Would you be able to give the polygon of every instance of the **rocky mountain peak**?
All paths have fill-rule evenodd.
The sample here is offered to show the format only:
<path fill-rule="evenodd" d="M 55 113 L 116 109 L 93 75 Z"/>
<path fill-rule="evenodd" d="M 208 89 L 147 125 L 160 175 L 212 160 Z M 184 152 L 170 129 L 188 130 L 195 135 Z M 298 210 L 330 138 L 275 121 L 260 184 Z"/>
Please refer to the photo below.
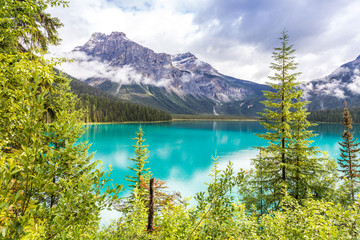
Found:
<path fill-rule="evenodd" d="M 102 33 L 98 32 L 96 32 L 92 34 L 88 42 L 93 41 L 103 41 L 106 37 L 106 35 Z"/>
<path fill-rule="evenodd" d="M 251 110 L 253 103 L 246 105 L 249 99 L 260 97 L 265 86 L 229 77 L 220 73 L 209 64 L 200 60 L 190 52 L 173 55 L 162 53 L 158 53 L 135 42 L 128 39 L 123 32 L 114 32 L 110 34 L 94 33 L 84 46 L 76 47 L 73 51 L 78 58 L 74 60 L 78 62 L 77 71 L 87 76 L 79 78 L 91 85 L 101 88 L 127 100 L 135 100 L 147 104 L 159 107 L 168 111 L 193 113 L 198 112 L 193 107 L 199 104 L 199 112 L 216 113 L 216 107 L 222 112 L 239 112 L 237 106 L 241 104 L 242 111 L 249 112 L 254 112 L 258 110 Z"/>
<path fill-rule="evenodd" d="M 157 53 L 150 49 L 144 47 L 128 39 L 123 32 L 113 32 L 108 35 L 100 33 L 94 33 L 84 46 L 77 47 L 72 51 L 79 51 L 84 53 L 90 57 L 95 57 L 101 61 L 107 62 L 110 66 L 117 67 L 130 66 L 139 71 L 143 71 L 152 76 L 153 69 L 168 65 L 171 65 L 171 57 L 169 54 Z M 150 70 L 149 66 L 152 66 Z"/>
<path fill-rule="evenodd" d="M 126 34 L 122 32 L 112 32 L 109 36 L 109 38 L 115 38 L 120 39 L 120 38 L 128 40 L 130 39 L 127 39 Z"/>
<path fill-rule="evenodd" d="M 175 55 L 172 56 L 172 61 L 175 62 L 182 62 L 191 60 L 193 61 L 197 59 L 197 57 L 191 53 L 189 52 L 185 53 L 183 53 Z"/>
<path fill-rule="evenodd" d="M 130 41 L 126 36 L 126 34 L 122 32 L 113 32 L 109 35 L 103 34 L 105 33 L 96 32 L 94 33 L 93 33 L 87 43 L 92 42 L 100 42 L 107 41 L 112 39 L 113 40 L 125 40 Z"/>
<path fill-rule="evenodd" d="M 83 46 L 79 46 L 75 47 L 73 51 L 92 51 L 95 46 L 100 42 L 102 42 L 106 40 L 106 35 L 102 33 L 98 32 L 96 32 L 92 34 L 90 38 Z"/>

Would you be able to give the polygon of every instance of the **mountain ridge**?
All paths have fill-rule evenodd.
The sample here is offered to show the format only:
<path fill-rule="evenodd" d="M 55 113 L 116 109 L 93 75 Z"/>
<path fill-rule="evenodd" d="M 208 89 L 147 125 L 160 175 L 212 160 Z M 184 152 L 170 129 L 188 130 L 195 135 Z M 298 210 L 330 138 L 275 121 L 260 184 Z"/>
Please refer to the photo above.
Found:
<path fill-rule="evenodd" d="M 237 115 L 254 116 L 264 108 L 260 102 L 265 99 L 262 91 L 271 89 L 268 85 L 260 84 L 245 80 L 235 78 L 222 74 L 208 63 L 201 61 L 193 54 L 189 52 L 171 55 L 166 53 L 157 53 L 127 38 L 126 34 L 119 32 L 113 32 L 108 35 L 101 33 L 94 33 L 88 41 L 82 46 L 75 47 L 73 51 L 75 68 L 75 77 L 92 86 L 96 87 L 112 94 L 123 100 L 153 107 L 175 114 L 192 114 Z M 304 90 L 304 99 L 312 102 L 307 105 L 310 111 L 338 108 L 342 107 L 345 99 L 350 106 L 360 105 L 360 55 L 356 59 L 342 65 L 326 77 L 320 78 L 303 84 L 299 87 Z"/>
<path fill-rule="evenodd" d="M 316 79 L 306 83 L 301 86 L 304 91 L 305 98 L 311 102 L 308 106 L 309 110 L 313 111 L 320 110 L 340 108 L 344 108 L 344 101 L 346 101 L 350 107 L 355 107 L 360 105 L 360 55 L 354 60 L 343 64 L 328 75 L 322 78 Z"/>
<path fill-rule="evenodd" d="M 259 103 L 263 99 L 262 90 L 269 90 L 269 86 L 224 75 L 220 73 L 209 64 L 200 60 L 190 52 L 173 55 L 162 53 L 156 53 L 152 50 L 128 39 L 123 32 L 114 32 L 108 35 L 101 33 L 94 33 L 84 45 L 76 47 L 72 52 L 75 56 L 74 60 L 79 66 L 83 63 L 94 67 L 88 71 L 91 71 L 102 66 L 103 70 L 85 77 L 74 76 L 90 85 L 112 93 L 124 100 L 159 108 L 171 113 L 190 114 L 212 114 L 255 115 L 263 106 Z M 81 67 L 76 70 L 81 72 Z"/>

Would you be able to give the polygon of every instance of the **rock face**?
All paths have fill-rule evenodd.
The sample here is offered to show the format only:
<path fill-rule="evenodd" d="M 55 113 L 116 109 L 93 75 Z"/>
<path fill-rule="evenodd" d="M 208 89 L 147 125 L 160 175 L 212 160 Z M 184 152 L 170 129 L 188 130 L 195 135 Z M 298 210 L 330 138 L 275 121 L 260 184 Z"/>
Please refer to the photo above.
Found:
<path fill-rule="evenodd" d="M 209 64 L 201 61 L 190 52 L 172 56 L 165 53 L 157 53 L 128 39 L 124 33 L 114 32 L 109 35 L 94 33 L 86 44 L 75 48 L 72 52 L 74 59 L 73 71 L 67 73 L 89 84 L 112 93 L 125 100 L 148 105 L 162 109 L 172 113 L 203 114 L 231 114 L 254 115 L 263 107 L 259 102 L 263 97 L 262 90 L 269 90 L 268 86 L 234 78 L 221 74 Z"/>
<path fill-rule="evenodd" d="M 306 99 L 312 101 L 309 105 L 309 110 L 319 110 L 337 108 L 343 108 L 345 99 L 350 107 L 358 107 L 360 104 L 360 55 L 355 60 L 347 63 L 341 66 L 329 75 L 323 78 L 314 80 L 307 83 L 302 86 L 303 91 L 304 90 Z"/>
<path fill-rule="evenodd" d="M 144 47 L 128 39 L 124 33 L 118 32 L 114 32 L 109 35 L 107 35 L 100 33 L 94 33 L 89 40 L 84 46 L 77 47 L 72 51 L 80 51 L 91 57 L 100 59 L 102 62 L 106 62 L 110 66 L 115 67 L 130 66 L 139 72 L 155 80 L 160 78 L 167 77 L 170 72 L 167 67 L 171 65 L 171 56 L 163 53 L 157 54 L 152 50 Z"/>

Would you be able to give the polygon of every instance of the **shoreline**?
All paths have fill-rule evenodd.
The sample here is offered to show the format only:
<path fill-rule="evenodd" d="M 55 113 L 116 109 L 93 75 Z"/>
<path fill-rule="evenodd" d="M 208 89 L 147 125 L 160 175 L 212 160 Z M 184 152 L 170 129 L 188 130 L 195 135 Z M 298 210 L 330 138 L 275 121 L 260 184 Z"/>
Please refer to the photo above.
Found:
<path fill-rule="evenodd" d="M 118 122 L 90 122 L 86 123 L 84 122 L 81 124 L 86 125 L 96 125 L 113 124 L 128 124 L 145 123 L 165 123 L 172 122 L 172 120 L 165 120 L 163 121 L 134 121 Z"/>
<path fill-rule="evenodd" d="M 203 118 L 205 119 L 199 118 L 191 118 L 193 119 L 187 118 L 180 118 L 178 119 L 173 119 L 172 121 L 202 121 L 234 121 L 232 122 L 239 121 L 262 121 L 259 119 L 235 119 L 237 118 L 231 119 L 220 119 L 222 118 L 217 119 Z"/>
<path fill-rule="evenodd" d="M 82 125 L 96 125 L 115 124 L 137 124 L 142 123 L 146 124 L 157 123 L 165 123 L 178 122 L 185 121 L 183 122 L 194 121 L 220 121 L 237 122 L 244 121 L 248 122 L 255 121 L 260 121 L 262 120 L 254 119 L 174 119 L 170 121 L 143 121 L 125 122 L 108 122 L 82 123 Z"/>
<path fill-rule="evenodd" d="M 222 121 L 227 122 L 225 121 L 232 122 L 242 122 L 240 121 L 249 122 L 259 122 L 264 121 L 259 118 L 235 118 L 237 117 L 231 118 L 232 117 L 226 118 L 220 118 L 222 117 L 216 118 L 208 118 L 204 117 L 204 118 L 199 117 L 189 118 L 185 117 L 183 118 L 173 118 L 172 120 L 154 121 L 136 121 L 116 122 L 89 122 L 87 123 L 83 122 L 80 124 L 85 125 L 94 125 L 115 124 L 137 124 L 142 123 L 146 124 L 157 123 L 165 123 L 178 122 L 185 121 L 183 122 L 196 121 Z M 342 123 L 330 122 L 312 122 L 310 123 L 321 124 L 340 124 Z M 358 123 L 353 123 L 354 125 L 358 125 Z"/>

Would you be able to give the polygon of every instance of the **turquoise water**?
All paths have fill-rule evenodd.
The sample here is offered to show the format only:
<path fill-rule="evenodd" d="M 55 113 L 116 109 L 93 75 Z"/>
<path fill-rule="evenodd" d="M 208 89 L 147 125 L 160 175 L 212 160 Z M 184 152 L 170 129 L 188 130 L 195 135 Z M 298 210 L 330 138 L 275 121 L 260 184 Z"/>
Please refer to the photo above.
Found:
<path fill-rule="evenodd" d="M 220 168 L 224 169 L 229 161 L 233 162 L 235 170 L 242 168 L 246 169 L 250 168 L 250 159 L 256 156 L 256 152 L 252 147 L 266 145 L 266 141 L 257 137 L 254 133 L 265 133 L 265 129 L 257 122 L 199 121 L 184 122 L 158 123 L 141 124 L 144 132 L 145 143 L 148 145 L 149 155 L 147 167 L 150 167 L 154 177 L 165 181 L 169 191 L 178 191 L 184 196 L 192 196 L 197 192 L 206 189 L 205 182 L 209 181 L 208 175 L 212 165 L 211 156 L 217 152 Z M 124 184 L 126 189 L 128 183 L 124 180 L 125 176 L 133 173 L 127 167 L 132 164 L 128 158 L 135 157 L 133 145 L 137 142 L 132 139 L 139 128 L 139 124 L 106 124 L 102 125 L 86 125 L 86 131 L 80 140 L 87 141 L 91 144 L 90 152 L 96 152 L 94 159 L 100 159 L 103 163 L 105 168 L 112 164 L 112 179 L 117 183 Z M 333 124 L 321 124 L 313 129 L 319 135 L 314 138 L 315 145 L 319 146 L 320 150 L 327 151 L 331 157 L 337 158 L 339 154 L 338 143 L 341 139 L 341 134 L 344 126 Z M 357 125 L 354 130 L 358 132 Z"/>

